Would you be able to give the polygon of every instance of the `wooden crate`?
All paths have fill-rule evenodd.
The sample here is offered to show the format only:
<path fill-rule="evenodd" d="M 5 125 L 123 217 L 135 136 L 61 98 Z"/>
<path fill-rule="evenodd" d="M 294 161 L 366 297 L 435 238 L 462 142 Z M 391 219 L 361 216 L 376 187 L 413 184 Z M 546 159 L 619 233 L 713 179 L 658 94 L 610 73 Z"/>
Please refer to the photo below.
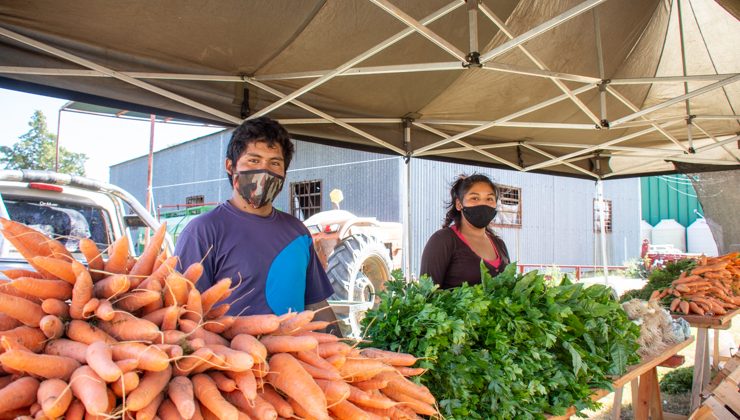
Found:
<path fill-rule="evenodd" d="M 726 363 L 724 367 L 717 375 L 710 384 L 708 388 L 710 395 L 698 409 L 691 415 L 690 420 L 733 419 L 740 419 L 740 391 L 739 387 L 740 379 L 740 354 L 736 353 L 733 358 Z"/>

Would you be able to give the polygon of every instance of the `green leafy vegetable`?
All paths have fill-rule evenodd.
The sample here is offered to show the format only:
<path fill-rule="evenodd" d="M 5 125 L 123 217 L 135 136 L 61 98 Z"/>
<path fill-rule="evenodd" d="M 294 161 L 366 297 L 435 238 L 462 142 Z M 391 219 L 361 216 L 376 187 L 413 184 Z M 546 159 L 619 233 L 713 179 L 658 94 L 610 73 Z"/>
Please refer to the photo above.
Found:
<path fill-rule="evenodd" d="M 364 322 L 372 346 L 411 353 L 424 358 L 417 364 L 430 370 L 417 379 L 428 386 L 439 402 L 442 413 L 449 419 L 516 418 L 543 418 L 546 412 L 558 416 L 574 405 L 580 410 L 597 406 L 589 397 L 594 388 L 611 388 L 610 376 L 624 373 L 627 366 L 638 362 L 636 354 L 639 328 L 629 321 L 618 303 L 613 300 L 611 289 L 600 285 L 588 287 L 566 281 L 557 286 L 547 286 L 544 276 L 536 272 L 518 275 L 514 263 L 497 277 L 492 277 L 482 268 L 482 283 L 474 286 L 464 285 L 454 289 L 440 290 L 427 278 L 409 284 L 399 280 L 387 282 L 378 308 L 368 312 Z"/>

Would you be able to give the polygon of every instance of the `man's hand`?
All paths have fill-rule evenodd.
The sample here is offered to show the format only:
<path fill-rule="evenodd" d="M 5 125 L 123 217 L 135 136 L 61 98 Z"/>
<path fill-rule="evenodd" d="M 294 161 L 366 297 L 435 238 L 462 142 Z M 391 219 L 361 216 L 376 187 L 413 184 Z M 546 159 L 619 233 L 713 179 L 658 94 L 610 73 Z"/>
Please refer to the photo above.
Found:
<path fill-rule="evenodd" d="M 337 319 L 332 308 L 328 304 L 326 300 L 314 304 L 306 305 L 305 309 L 315 311 L 315 316 L 313 320 L 330 322 L 332 323 L 323 331 L 341 338 L 343 337 L 339 327 L 337 324 Z"/>

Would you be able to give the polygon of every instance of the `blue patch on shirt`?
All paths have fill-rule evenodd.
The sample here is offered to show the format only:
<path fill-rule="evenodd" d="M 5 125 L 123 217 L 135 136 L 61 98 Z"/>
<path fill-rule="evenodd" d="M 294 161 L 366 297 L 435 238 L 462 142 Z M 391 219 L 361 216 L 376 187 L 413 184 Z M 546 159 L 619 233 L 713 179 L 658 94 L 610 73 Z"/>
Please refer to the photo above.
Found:
<path fill-rule="evenodd" d="M 272 262 L 267 276 L 265 288 L 265 297 L 268 305 L 276 315 L 280 315 L 292 311 L 304 311 L 306 283 L 306 269 L 309 259 L 309 251 L 311 244 L 311 236 L 305 235 L 296 238 L 282 250 Z"/>

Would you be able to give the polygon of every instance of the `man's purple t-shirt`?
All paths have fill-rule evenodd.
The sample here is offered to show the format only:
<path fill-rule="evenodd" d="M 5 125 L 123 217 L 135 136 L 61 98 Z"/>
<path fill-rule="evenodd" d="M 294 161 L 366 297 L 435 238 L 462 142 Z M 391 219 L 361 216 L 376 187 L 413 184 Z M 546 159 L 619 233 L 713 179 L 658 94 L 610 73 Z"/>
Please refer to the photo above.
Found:
<path fill-rule="evenodd" d="M 211 211 L 192 220 L 178 238 L 175 253 L 179 258 L 183 269 L 195 262 L 202 261 L 204 268 L 202 278 L 195 284 L 200 291 L 204 291 L 221 279 L 227 277 L 232 279 L 232 287 L 237 286 L 227 300 L 231 305 L 229 315 L 276 314 L 303 310 L 305 305 L 318 303 L 333 294 L 332 286 L 316 255 L 310 234 L 305 226 L 297 218 L 275 209 L 267 218 L 240 211 L 227 201 Z"/>

